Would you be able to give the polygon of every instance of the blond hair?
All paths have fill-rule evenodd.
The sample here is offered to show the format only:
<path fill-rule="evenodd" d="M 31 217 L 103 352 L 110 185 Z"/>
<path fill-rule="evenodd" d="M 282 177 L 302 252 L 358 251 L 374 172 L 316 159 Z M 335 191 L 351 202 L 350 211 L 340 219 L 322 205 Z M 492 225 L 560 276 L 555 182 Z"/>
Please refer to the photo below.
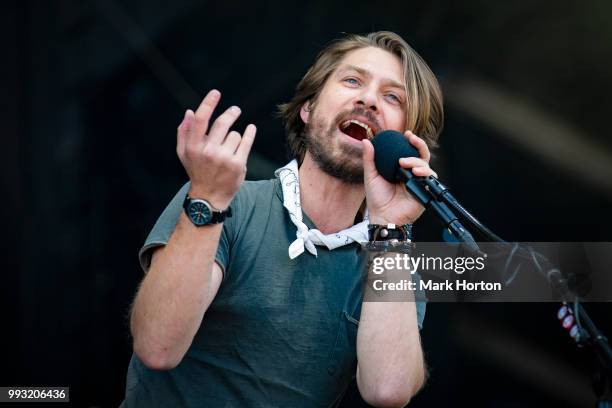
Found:
<path fill-rule="evenodd" d="M 403 68 L 407 99 L 406 128 L 425 140 L 430 149 L 437 147 L 437 140 L 443 126 L 443 102 L 441 89 L 435 76 L 421 57 L 397 34 L 387 31 L 380 31 L 364 35 L 348 34 L 343 38 L 333 41 L 319 53 L 314 63 L 298 84 L 293 98 L 288 102 L 278 106 L 278 114 L 283 120 L 287 134 L 287 144 L 289 153 L 301 163 L 306 151 L 306 145 L 303 135 L 305 125 L 300 116 L 300 110 L 307 101 L 311 106 L 315 102 L 325 83 L 347 53 L 354 50 L 369 47 L 376 47 L 387 51 L 397 56 L 401 61 Z"/>

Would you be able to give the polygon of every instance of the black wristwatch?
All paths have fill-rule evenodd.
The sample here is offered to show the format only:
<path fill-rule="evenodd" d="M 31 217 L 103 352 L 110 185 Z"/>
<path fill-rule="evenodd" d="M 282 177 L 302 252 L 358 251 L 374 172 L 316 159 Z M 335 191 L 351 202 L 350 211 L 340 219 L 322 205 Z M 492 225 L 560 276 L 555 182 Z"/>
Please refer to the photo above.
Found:
<path fill-rule="evenodd" d="M 183 207 L 187 216 L 195 226 L 205 226 L 205 225 L 221 223 L 228 217 L 232 217 L 231 207 L 229 207 L 223 211 L 217 210 L 207 201 L 203 199 L 196 199 L 192 198 L 187 194 L 183 203 Z"/>

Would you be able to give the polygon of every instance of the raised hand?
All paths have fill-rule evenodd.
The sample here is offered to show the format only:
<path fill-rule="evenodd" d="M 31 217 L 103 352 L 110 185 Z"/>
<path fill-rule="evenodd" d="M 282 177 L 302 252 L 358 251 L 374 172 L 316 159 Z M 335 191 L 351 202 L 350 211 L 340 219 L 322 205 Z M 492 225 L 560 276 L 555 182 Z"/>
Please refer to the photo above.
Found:
<path fill-rule="evenodd" d="M 187 109 L 183 120 L 177 130 L 177 154 L 189 177 L 191 184 L 189 195 L 194 198 L 206 199 L 215 207 L 220 210 L 226 209 L 243 182 L 246 174 L 246 162 L 256 134 L 256 128 L 254 124 L 249 124 L 242 135 L 236 131 L 229 130 L 241 114 L 240 108 L 233 106 L 229 108 L 219 116 L 209 128 L 210 118 L 220 99 L 221 95 L 218 90 L 211 90 L 205 97 L 195 113 Z"/>

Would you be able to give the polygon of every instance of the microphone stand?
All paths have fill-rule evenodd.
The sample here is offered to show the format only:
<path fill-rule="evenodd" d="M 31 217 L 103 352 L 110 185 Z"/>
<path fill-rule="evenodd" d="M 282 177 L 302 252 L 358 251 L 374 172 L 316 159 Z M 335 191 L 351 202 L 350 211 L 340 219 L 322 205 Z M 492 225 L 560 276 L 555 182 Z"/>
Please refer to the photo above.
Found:
<path fill-rule="evenodd" d="M 512 250 L 506 265 L 510 265 L 511 258 L 515 256 L 532 263 L 542 273 L 547 277 L 552 287 L 562 296 L 562 307 L 559 313 L 559 319 L 563 320 L 573 314 L 575 321 L 575 332 L 572 336 L 578 346 L 585 346 L 594 353 L 599 363 L 599 370 L 593 375 L 593 385 L 598 399 L 596 407 L 601 408 L 612 408 L 612 350 L 607 339 L 595 324 L 579 301 L 579 297 L 572 293 L 565 279 L 557 268 L 553 267 L 545 257 L 532 249 L 518 246 Z M 408 177 L 409 172 L 404 172 L 408 178 L 407 187 L 410 191 L 417 190 L 424 196 L 423 189 L 429 193 L 429 207 L 434 209 L 438 214 L 443 213 L 446 220 L 457 219 L 450 208 L 454 209 L 457 213 L 487 241 L 500 243 L 501 249 L 506 249 L 511 245 L 491 231 L 464 208 L 452 195 L 447 188 L 433 176 L 424 178 Z M 408 183 L 420 183 L 423 188 L 409 188 Z M 461 240 L 461 236 L 451 229 L 452 232 Z M 561 314 L 563 310 L 571 311 L 567 314 Z M 571 307 L 573 302 L 573 312 Z"/>
<path fill-rule="evenodd" d="M 414 176 L 411 171 L 399 167 L 399 171 L 406 177 L 405 187 L 424 207 L 432 209 L 437 215 L 447 229 L 460 241 L 464 243 L 473 251 L 480 254 L 481 252 L 472 235 L 461 223 L 458 218 L 448 206 L 445 202 L 442 202 L 427 192 L 427 187 L 423 188 L 422 184 L 423 178 Z"/>

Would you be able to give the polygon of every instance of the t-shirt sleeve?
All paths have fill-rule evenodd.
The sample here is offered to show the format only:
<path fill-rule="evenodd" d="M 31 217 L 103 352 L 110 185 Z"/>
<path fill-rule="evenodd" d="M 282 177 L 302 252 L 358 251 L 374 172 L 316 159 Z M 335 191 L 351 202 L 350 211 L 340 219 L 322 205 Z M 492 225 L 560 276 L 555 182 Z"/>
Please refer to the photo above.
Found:
<path fill-rule="evenodd" d="M 155 248 L 166 245 L 175 229 L 180 216 L 183 211 L 183 202 L 191 184 L 186 183 L 177 193 L 164 210 L 160 216 L 146 239 L 144 244 L 139 253 L 139 262 L 144 272 L 147 273 L 150 267 L 152 255 Z M 223 271 L 225 281 L 225 270 L 229 260 L 229 241 L 228 236 L 231 222 L 229 217 L 224 224 L 216 254 L 215 260 L 220 266 Z"/>
<path fill-rule="evenodd" d="M 425 316 L 426 312 L 427 298 L 426 294 L 424 290 L 420 289 L 420 285 L 418 282 L 422 279 L 419 273 L 417 272 L 412 275 L 412 279 L 417 283 L 417 289 L 414 293 L 415 298 L 414 300 L 416 305 L 417 321 L 418 326 L 420 331 L 422 329 Z"/>
<path fill-rule="evenodd" d="M 422 330 L 425 316 L 426 308 L 426 301 L 417 301 L 416 303 L 417 321 L 419 329 L 420 330 Z"/>

